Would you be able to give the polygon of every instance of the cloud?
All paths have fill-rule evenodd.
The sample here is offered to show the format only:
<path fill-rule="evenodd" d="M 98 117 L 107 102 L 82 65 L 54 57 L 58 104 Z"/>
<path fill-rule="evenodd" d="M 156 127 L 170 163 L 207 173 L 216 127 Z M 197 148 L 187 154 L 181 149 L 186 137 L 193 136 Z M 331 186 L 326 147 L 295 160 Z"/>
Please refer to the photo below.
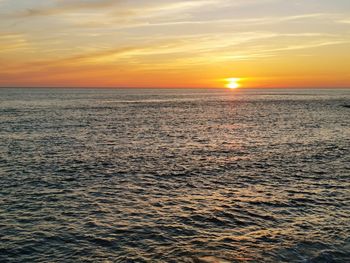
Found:
<path fill-rule="evenodd" d="M 108 7 L 113 6 L 121 2 L 122 1 L 116 0 L 104 0 L 82 1 L 78 1 L 74 0 L 72 1 L 68 1 L 64 0 L 64 1 L 57 2 L 54 6 L 43 8 L 30 8 L 26 10 L 15 15 L 17 17 L 28 17 L 45 16 L 54 15 L 72 12 L 77 11 L 84 9 L 95 9 L 104 8 Z"/>
<path fill-rule="evenodd" d="M 350 24 L 350 18 L 349 20 L 343 19 L 345 20 L 339 20 L 336 22 L 343 24 Z"/>
<path fill-rule="evenodd" d="M 29 42 L 28 42 L 23 34 L 17 34 L 13 33 L 1 34 L 0 32 L 0 53 L 3 53 L 11 51 L 16 51 L 16 50 L 25 48 L 29 47 Z"/>
<path fill-rule="evenodd" d="M 164 14 L 170 12 L 174 13 L 175 12 L 207 5 L 211 5 L 220 3 L 220 0 L 215 1 L 213 0 L 181 1 L 173 2 L 175 1 L 164 1 L 142 2 L 137 5 L 130 5 L 130 3 L 124 0 L 86 0 L 88 1 L 76 0 L 70 1 L 66 0 L 62 0 L 53 5 L 40 8 L 32 7 L 9 16 L 12 17 L 22 18 L 33 17 L 66 14 L 84 10 L 91 10 L 96 11 L 96 9 L 105 9 L 106 12 L 111 12 L 111 15 L 137 15 L 158 12 Z M 108 9 L 106 8 L 118 7 L 118 9 Z"/>
<path fill-rule="evenodd" d="M 310 8 L 311 4 L 306 8 L 296 7 L 295 3 L 289 3 L 279 0 L 123 0 L 49 0 L 45 1 L 29 0 L 0 0 L 2 13 L 8 16 L 1 15 L 0 32 L 0 63 L 3 73 L 20 76 L 21 72 L 40 75 L 47 71 L 52 74 L 76 72 L 89 72 L 93 69 L 110 72 L 119 70 L 132 71 L 162 72 L 171 70 L 187 72 L 198 71 L 203 68 L 219 68 L 224 65 L 228 66 L 254 62 L 258 68 L 261 61 L 275 61 L 275 57 L 292 60 L 296 56 L 327 56 L 319 53 L 324 50 L 330 53 L 340 53 L 342 48 L 350 41 L 347 26 L 349 20 L 345 13 L 331 13 L 331 9 Z M 339 45 L 339 50 L 330 46 Z M 320 59 L 313 58 L 318 64 Z"/>
<path fill-rule="evenodd" d="M 105 48 L 95 51 L 90 51 L 87 49 L 82 49 L 79 55 L 68 56 L 64 58 L 41 59 L 27 63 L 23 63 L 19 64 L 13 68 L 7 68 L 8 71 L 39 71 L 50 68 L 64 68 L 68 69 L 77 68 L 81 68 L 93 66 L 102 67 L 106 66 L 110 67 L 117 66 L 136 69 L 158 70 L 193 67 L 195 65 L 199 66 L 220 63 L 234 62 L 246 60 L 256 60 L 280 56 L 287 52 L 292 52 L 305 49 L 311 49 L 319 47 L 349 43 L 345 38 L 341 39 L 333 35 L 325 36 L 321 34 L 310 33 L 290 34 L 280 34 L 272 32 L 246 32 L 238 34 L 231 34 L 219 35 L 205 34 L 193 36 L 182 36 L 163 38 L 156 38 L 151 42 L 143 42 L 134 45 L 118 46 L 110 48 Z"/>

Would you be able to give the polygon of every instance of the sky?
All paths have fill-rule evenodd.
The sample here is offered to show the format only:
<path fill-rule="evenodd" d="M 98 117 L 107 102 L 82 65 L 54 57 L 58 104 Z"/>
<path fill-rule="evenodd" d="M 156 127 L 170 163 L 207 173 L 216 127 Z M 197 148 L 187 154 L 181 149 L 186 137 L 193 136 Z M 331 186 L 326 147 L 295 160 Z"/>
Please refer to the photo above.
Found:
<path fill-rule="evenodd" d="M 0 0 L 0 87 L 160 87 L 217 88 L 226 87 L 228 79 L 237 79 L 242 87 L 262 88 L 281 87 L 324 87 L 335 88 L 350 87 L 350 0 L 344 0 L 177 0 Z"/>

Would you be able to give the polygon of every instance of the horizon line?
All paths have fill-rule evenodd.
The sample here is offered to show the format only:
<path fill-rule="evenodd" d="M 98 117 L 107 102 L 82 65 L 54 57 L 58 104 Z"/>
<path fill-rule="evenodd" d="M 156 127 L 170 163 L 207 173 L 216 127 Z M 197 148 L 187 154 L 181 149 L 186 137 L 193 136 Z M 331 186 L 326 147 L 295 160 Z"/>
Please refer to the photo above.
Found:
<path fill-rule="evenodd" d="M 229 88 L 225 87 L 145 87 L 133 87 L 111 86 L 7 86 L 0 86 L 0 89 L 13 89 L 11 88 L 18 89 L 210 89 L 229 90 Z M 350 89 L 350 86 L 346 87 L 242 87 L 235 89 L 237 90 L 252 89 Z"/>

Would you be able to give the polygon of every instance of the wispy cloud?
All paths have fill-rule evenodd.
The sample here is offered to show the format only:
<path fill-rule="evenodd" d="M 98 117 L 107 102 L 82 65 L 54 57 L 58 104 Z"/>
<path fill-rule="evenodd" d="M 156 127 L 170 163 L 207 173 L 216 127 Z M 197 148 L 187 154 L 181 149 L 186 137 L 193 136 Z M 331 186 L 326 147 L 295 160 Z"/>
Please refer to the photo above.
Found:
<path fill-rule="evenodd" d="M 29 8 L 14 15 L 20 17 L 27 17 L 44 16 L 55 15 L 59 14 L 72 12 L 84 9 L 93 9 L 104 8 L 108 7 L 113 6 L 121 2 L 117 0 L 106 0 L 84 1 L 78 1 L 74 0 L 70 1 L 64 0 L 57 2 L 53 5 L 45 8 Z"/>
<path fill-rule="evenodd" d="M 15 51 L 19 49 L 27 48 L 29 45 L 28 41 L 26 39 L 23 34 L 15 34 L 11 33 L 3 34 L 0 33 L 0 53 L 5 53 L 11 51 Z"/>
<path fill-rule="evenodd" d="M 338 20 L 337 22 L 344 24 L 350 24 L 350 19 L 346 20 L 346 19 L 342 20 Z"/>
<path fill-rule="evenodd" d="M 282 66 L 276 63 L 277 58 L 281 61 L 291 61 L 296 57 L 306 57 L 315 62 L 315 71 L 321 58 L 346 56 L 345 48 L 350 42 L 350 36 L 346 25 L 350 23 L 346 12 L 342 10 L 340 1 L 335 0 L 334 6 L 339 5 L 338 9 L 322 8 L 330 6 L 323 0 L 319 0 L 319 4 L 305 3 L 301 6 L 300 1 L 290 2 L 279 0 L 152 0 L 50 0 L 46 1 L 26 0 L 0 0 L 0 64 L 3 68 L 1 77 L 15 80 L 24 76 L 38 78 L 46 72 L 45 79 L 52 75 L 68 80 L 80 77 L 95 70 L 102 76 L 104 71 L 111 74 L 121 70 L 131 72 L 146 72 L 150 74 L 177 72 L 189 73 L 209 69 L 205 74 L 227 74 L 233 64 L 237 70 L 254 72 L 254 68 L 259 68 L 261 63 L 270 63 L 271 67 L 270 71 L 279 71 Z M 244 63 L 251 63 L 248 70 Z M 318 53 L 321 48 L 325 53 Z M 345 62 L 339 62 L 343 67 Z"/>

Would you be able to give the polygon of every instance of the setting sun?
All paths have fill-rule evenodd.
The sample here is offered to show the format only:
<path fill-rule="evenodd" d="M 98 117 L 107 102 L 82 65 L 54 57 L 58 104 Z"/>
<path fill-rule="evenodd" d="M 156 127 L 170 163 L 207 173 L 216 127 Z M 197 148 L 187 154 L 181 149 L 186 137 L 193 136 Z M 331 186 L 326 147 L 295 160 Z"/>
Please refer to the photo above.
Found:
<path fill-rule="evenodd" d="M 225 80 L 228 82 L 226 86 L 227 88 L 234 89 L 239 88 L 240 86 L 239 81 L 241 80 L 238 78 L 229 78 Z"/>

